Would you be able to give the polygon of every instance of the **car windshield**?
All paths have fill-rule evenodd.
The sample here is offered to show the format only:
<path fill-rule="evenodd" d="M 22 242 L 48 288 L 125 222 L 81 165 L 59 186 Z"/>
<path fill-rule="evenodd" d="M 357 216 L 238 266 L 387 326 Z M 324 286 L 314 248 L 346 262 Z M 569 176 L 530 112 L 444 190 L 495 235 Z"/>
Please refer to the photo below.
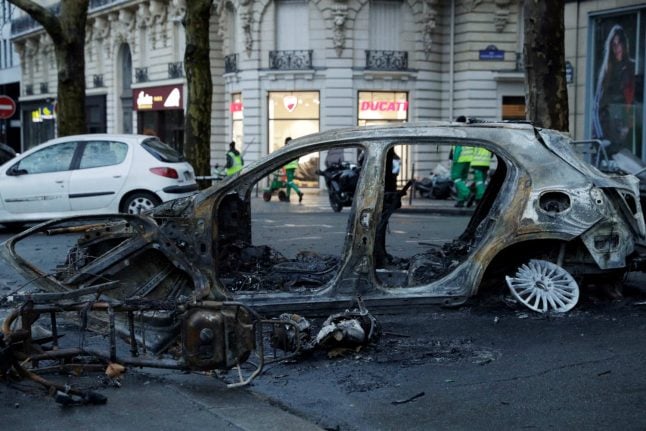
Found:
<path fill-rule="evenodd" d="M 142 147 L 145 149 L 158 160 L 164 162 L 174 163 L 186 161 L 185 160 L 184 156 L 170 146 L 155 138 L 151 138 L 146 140 L 141 143 Z"/>

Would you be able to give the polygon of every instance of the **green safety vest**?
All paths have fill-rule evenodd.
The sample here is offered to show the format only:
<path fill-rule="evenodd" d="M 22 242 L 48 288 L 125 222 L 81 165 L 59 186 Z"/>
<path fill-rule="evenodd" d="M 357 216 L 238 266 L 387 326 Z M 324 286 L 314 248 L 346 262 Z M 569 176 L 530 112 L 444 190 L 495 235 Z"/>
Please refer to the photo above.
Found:
<path fill-rule="evenodd" d="M 459 148 L 460 152 L 458 157 L 456 161 L 458 163 L 470 163 L 473 157 L 474 152 L 474 148 L 473 147 L 456 147 L 456 151 Z"/>
<path fill-rule="evenodd" d="M 236 155 L 236 154 L 232 152 L 228 152 L 228 154 L 233 160 L 233 165 L 230 167 L 226 169 L 226 172 L 227 176 L 230 176 L 241 170 L 243 166 L 242 158 L 241 155 Z"/>
<path fill-rule="evenodd" d="M 483 166 L 488 167 L 490 163 L 491 156 L 491 152 L 484 148 L 479 147 L 474 149 L 473 153 L 473 157 L 471 162 L 471 166 Z"/>
<path fill-rule="evenodd" d="M 284 166 L 285 169 L 297 169 L 299 165 L 298 160 L 299 159 L 294 159 L 296 160 L 293 160 Z"/>

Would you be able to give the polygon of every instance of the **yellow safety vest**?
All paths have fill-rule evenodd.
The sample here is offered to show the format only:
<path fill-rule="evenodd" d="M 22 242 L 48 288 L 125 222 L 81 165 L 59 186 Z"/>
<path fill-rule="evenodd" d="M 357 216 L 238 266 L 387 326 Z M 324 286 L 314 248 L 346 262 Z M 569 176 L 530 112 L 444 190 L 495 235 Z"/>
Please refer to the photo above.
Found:
<path fill-rule="evenodd" d="M 242 157 L 232 152 L 228 152 L 228 155 L 231 156 L 232 160 L 233 160 L 233 164 L 231 167 L 227 168 L 226 172 L 227 176 L 230 176 L 241 170 L 243 166 Z"/>
<path fill-rule="evenodd" d="M 473 157 L 471 162 L 471 166 L 484 166 L 488 167 L 490 163 L 491 157 L 491 152 L 485 148 L 479 147 L 473 151 Z"/>
<path fill-rule="evenodd" d="M 466 147 L 462 146 L 461 149 L 459 156 L 456 162 L 459 163 L 470 163 L 473 157 L 474 152 L 474 148 L 472 147 Z"/>
<path fill-rule="evenodd" d="M 297 169 L 299 165 L 298 159 L 294 159 L 296 160 L 293 160 L 284 166 L 285 169 Z"/>

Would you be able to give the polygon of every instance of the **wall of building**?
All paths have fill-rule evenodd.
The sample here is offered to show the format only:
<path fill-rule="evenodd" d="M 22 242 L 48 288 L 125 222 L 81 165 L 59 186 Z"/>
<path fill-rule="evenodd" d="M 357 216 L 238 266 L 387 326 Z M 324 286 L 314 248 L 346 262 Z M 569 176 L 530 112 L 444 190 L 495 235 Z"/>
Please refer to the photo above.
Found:
<path fill-rule="evenodd" d="M 276 28 L 277 2 L 269 0 L 249 1 L 233 0 L 216 4 L 212 12 L 211 59 L 214 84 L 211 162 L 222 164 L 227 146 L 233 135 L 233 114 L 229 108 L 233 94 L 241 94 L 243 107 L 243 148 L 247 162 L 261 158 L 270 149 L 268 98 L 271 92 L 318 91 L 320 101 L 318 126 L 320 130 L 356 126 L 359 121 L 358 92 L 405 92 L 408 99 L 407 121 L 449 120 L 463 114 L 497 121 L 503 118 L 503 101 L 510 97 L 517 101 L 524 96 L 524 73 L 517 60 L 522 51 L 522 3 L 518 0 L 402 0 L 398 29 L 398 50 L 408 52 L 408 67 L 398 70 L 372 70 L 366 68 L 366 50 L 380 49 L 371 38 L 371 0 L 313 0 L 307 2 L 307 32 L 289 46 L 312 51 L 312 67 L 301 70 L 269 68 L 269 52 L 276 50 L 280 29 Z M 88 96 L 105 96 L 107 132 L 122 132 L 130 120 L 133 132 L 138 130 L 138 115 L 134 109 L 130 119 L 123 120 L 121 62 L 119 52 L 124 43 L 129 46 L 132 54 L 132 90 L 171 85 L 185 86 L 184 76 L 169 77 L 169 64 L 183 62 L 185 35 L 180 22 L 186 0 L 133 0 L 108 2 L 89 13 L 86 55 Z M 589 137 L 589 106 L 591 90 L 590 40 L 591 24 L 599 14 L 613 14 L 642 7 L 639 1 L 567 1 L 565 10 L 566 58 L 573 65 L 574 79 L 568 85 L 571 131 L 576 138 Z M 21 57 L 23 81 L 21 101 L 33 103 L 56 98 L 56 73 L 51 42 L 38 26 L 14 35 L 14 42 Z M 419 172 L 425 172 L 447 156 L 430 150 L 412 155 Z M 237 55 L 237 70 L 225 73 L 225 56 Z M 136 81 L 145 69 L 147 80 Z"/>

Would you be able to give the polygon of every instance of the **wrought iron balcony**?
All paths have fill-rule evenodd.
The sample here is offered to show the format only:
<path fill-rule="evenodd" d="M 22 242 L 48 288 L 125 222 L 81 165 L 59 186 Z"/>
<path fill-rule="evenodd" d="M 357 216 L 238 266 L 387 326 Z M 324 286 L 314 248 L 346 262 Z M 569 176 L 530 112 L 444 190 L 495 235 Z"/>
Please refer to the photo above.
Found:
<path fill-rule="evenodd" d="M 147 68 L 135 68 L 135 81 L 138 83 L 147 82 L 148 80 L 148 72 Z"/>
<path fill-rule="evenodd" d="M 93 86 L 96 88 L 104 87 L 103 76 L 102 74 L 96 74 L 94 75 L 93 76 Z"/>
<path fill-rule="evenodd" d="M 41 82 L 40 85 L 40 93 L 42 94 L 46 94 L 49 92 L 48 89 L 48 83 L 44 82 Z"/>
<path fill-rule="evenodd" d="M 305 70 L 312 69 L 312 50 L 282 50 L 278 51 L 269 51 L 269 68 L 275 70 Z"/>
<path fill-rule="evenodd" d="M 238 67 L 237 65 L 238 59 L 238 55 L 236 54 L 232 54 L 224 57 L 225 71 L 225 73 L 234 73 L 238 71 Z"/>
<path fill-rule="evenodd" d="M 377 50 L 366 50 L 366 69 L 371 70 L 398 71 L 403 71 L 408 70 L 408 51 Z"/>
<path fill-rule="evenodd" d="M 181 78 L 184 76 L 183 67 L 183 62 L 170 62 L 172 63 L 168 63 L 168 76 L 170 79 Z"/>
<path fill-rule="evenodd" d="M 27 84 L 25 87 L 25 94 L 28 95 L 33 95 L 33 85 L 31 84 Z"/>

